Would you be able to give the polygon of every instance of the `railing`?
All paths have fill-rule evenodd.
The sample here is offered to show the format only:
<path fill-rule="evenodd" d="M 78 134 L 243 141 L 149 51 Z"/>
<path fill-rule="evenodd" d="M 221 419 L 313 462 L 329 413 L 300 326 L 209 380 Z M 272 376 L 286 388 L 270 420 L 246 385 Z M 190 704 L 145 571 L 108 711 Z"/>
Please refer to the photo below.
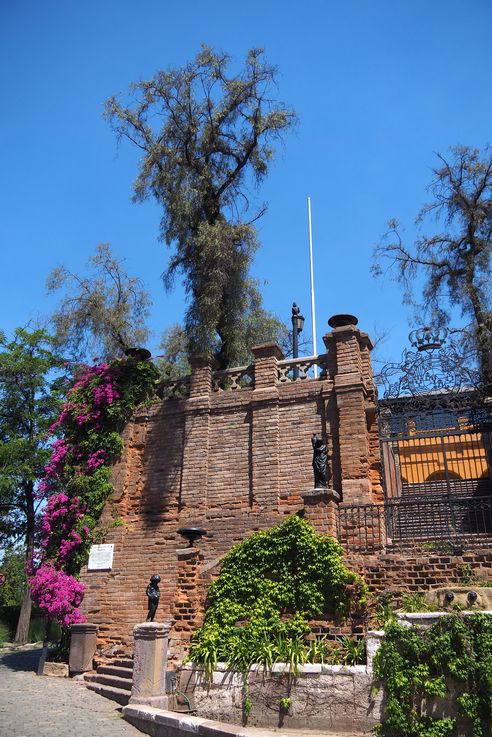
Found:
<path fill-rule="evenodd" d="M 325 354 L 317 356 L 303 357 L 295 359 L 282 360 L 278 362 L 278 383 L 309 380 L 314 378 L 314 367 L 316 366 L 321 370 L 318 378 L 323 379 L 328 377 L 328 356 Z"/>
<path fill-rule="evenodd" d="M 212 390 L 216 392 L 250 388 L 254 387 L 254 364 L 247 366 L 236 367 L 229 369 L 214 372 L 212 376 Z"/>
<path fill-rule="evenodd" d="M 447 495 L 434 495 L 433 498 L 401 498 L 389 500 L 382 504 L 354 505 L 340 505 L 338 512 L 338 537 L 343 547 L 350 552 L 368 552 L 380 548 L 389 543 L 416 543 L 434 540 L 448 541 L 456 546 L 466 540 L 469 544 L 485 540 L 492 543 L 492 496 L 451 498 Z"/>
<path fill-rule="evenodd" d="M 363 505 L 339 505 L 337 523 L 338 531 L 338 538 L 343 547 L 348 551 L 355 552 L 367 552 L 380 549 L 386 545 L 385 512 L 383 504 L 367 504 Z"/>
<path fill-rule="evenodd" d="M 189 397 L 190 393 L 190 376 L 185 376 L 168 379 L 159 382 L 156 392 L 161 399 L 180 399 Z"/>

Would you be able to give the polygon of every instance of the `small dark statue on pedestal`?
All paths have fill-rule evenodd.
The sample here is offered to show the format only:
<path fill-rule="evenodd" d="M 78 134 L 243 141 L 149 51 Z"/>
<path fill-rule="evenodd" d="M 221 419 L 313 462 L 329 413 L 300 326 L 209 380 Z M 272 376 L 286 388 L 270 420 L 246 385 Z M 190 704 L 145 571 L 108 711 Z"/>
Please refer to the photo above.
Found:
<path fill-rule="evenodd" d="M 321 437 L 314 434 L 312 436 L 313 456 L 312 467 L 313 465 L 314 474 L 315 488 L 327 488 L 327 449 Z"/>
<path fill-rule="evenodd" d="M 148 585 L 146 590 L 146 594 L 148 598 L 148 610 L 147 621 L 153 622 L 154 620 L 160 597 L 159 584 L 161 580 L 160 576 L 157 574 L 151 576 L 149 585 Z"/>

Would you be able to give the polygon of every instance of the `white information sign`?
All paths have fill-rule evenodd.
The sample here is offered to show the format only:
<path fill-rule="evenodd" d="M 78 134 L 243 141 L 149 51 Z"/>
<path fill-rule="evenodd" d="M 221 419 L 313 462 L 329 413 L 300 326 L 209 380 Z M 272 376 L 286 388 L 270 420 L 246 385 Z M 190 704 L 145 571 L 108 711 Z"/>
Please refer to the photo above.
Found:
<path fill-rule="evenodd" d="M 88 570 L 112 570 L 114 546 L 113 544 L 100 544 L 98 545 L 91 545 L 88 564 Z"/>

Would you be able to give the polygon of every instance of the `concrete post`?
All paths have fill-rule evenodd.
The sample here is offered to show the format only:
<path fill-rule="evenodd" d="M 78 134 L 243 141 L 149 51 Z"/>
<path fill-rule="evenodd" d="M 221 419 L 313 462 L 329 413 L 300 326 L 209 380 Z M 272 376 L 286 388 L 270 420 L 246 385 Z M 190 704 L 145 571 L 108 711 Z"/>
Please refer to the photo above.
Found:
<path fill-rule="evenodd" d="M 171 623 L 146 622 L 135 626 L 133 631 L 134 637 L 134 660 L 133 683 L 130 700 L 130 704 L 143 704 L 158 708 L 166 709 L 168 705 L 168 698 L 165 692 L 165 685 L 168 651 L 168 635 Z"/>
<path fill-rule="evenodd" d="M 75 675 L 93 670 L 93 660 L 96 650 L 98 625 L 90 623 L 72 624 L 71 629 L 69 660 L 70 675 Z"/>

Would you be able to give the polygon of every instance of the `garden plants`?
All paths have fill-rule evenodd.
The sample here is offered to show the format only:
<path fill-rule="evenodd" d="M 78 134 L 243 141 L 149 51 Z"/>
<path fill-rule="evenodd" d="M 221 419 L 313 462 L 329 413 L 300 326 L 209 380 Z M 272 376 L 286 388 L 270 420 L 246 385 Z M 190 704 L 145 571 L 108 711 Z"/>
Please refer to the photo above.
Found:
<path fill-rule="evenodd" d="M 469 737 L 490 737 L 492 726 L 492 616 L 481 613 L 471 615 L 453 614 L 442 617 L 428 629 L 410 628 L 394 623 L 387 625 L 383 642 L 375 657 L 375 673 L 385 687 L 385 717 L 378 729 L 379 734 L 385 737 L 451 737 L 455 731 L 456 721 L 455 717 L 435 718 L 429 712 L 434 699 L 450 698 L 450 693 L 455 691 L 459 694 L 455 700 L 458 713 L 469 720 Z M 458 687 L 449 691 L 452 684 Z"/>
<path fill-rule="evenodd" d="M 78 608 L 82 600 L 84 587 L 77 577 L 82 565 L 86 562 L 97 522 L 112 490 L 110 464 L 115 461 L 122 449 L 121 431 L 136 408 L 152 395 L 158 375 L 152 364 L 135 356 L 79 369 L 74 383 L 68 390 L 60 415 L 48 431 L 53 439 L 51 457 L 45 468 L 38 492 L 46 501 L 38 526 L 36 554 L 30 565 L 30 585 L 33 600 L 50 620 L 55 620 L 64 628 L 84 619 Z"/>
<path fill-rule="evenodd" d="M 283 524 L 255 533 L 232 549 L 224 558 L 219 576 L 209 587 L 204 623 L 193 636 L 188 660 L 202 664 L 207 674 L 211 674 L 218 661 L 227 662 L 231 668 L 243 672 L 248 671 L 253 663 L 263 664 L 267 669 L 277 662 L 287 662 L 293 674 L 310 655 L 328 657 L 328 649 L 307 644 L 305 638 L 310 631 L 309 620 L 324 613 L 347 615 L 351 607 L 364 605 L 367 593 L 366 586 L 361 579 L 344 565 L 341 546 L 334 538 L 318 534 L 311 525 L 296 515 L 292 515 Z"/>

